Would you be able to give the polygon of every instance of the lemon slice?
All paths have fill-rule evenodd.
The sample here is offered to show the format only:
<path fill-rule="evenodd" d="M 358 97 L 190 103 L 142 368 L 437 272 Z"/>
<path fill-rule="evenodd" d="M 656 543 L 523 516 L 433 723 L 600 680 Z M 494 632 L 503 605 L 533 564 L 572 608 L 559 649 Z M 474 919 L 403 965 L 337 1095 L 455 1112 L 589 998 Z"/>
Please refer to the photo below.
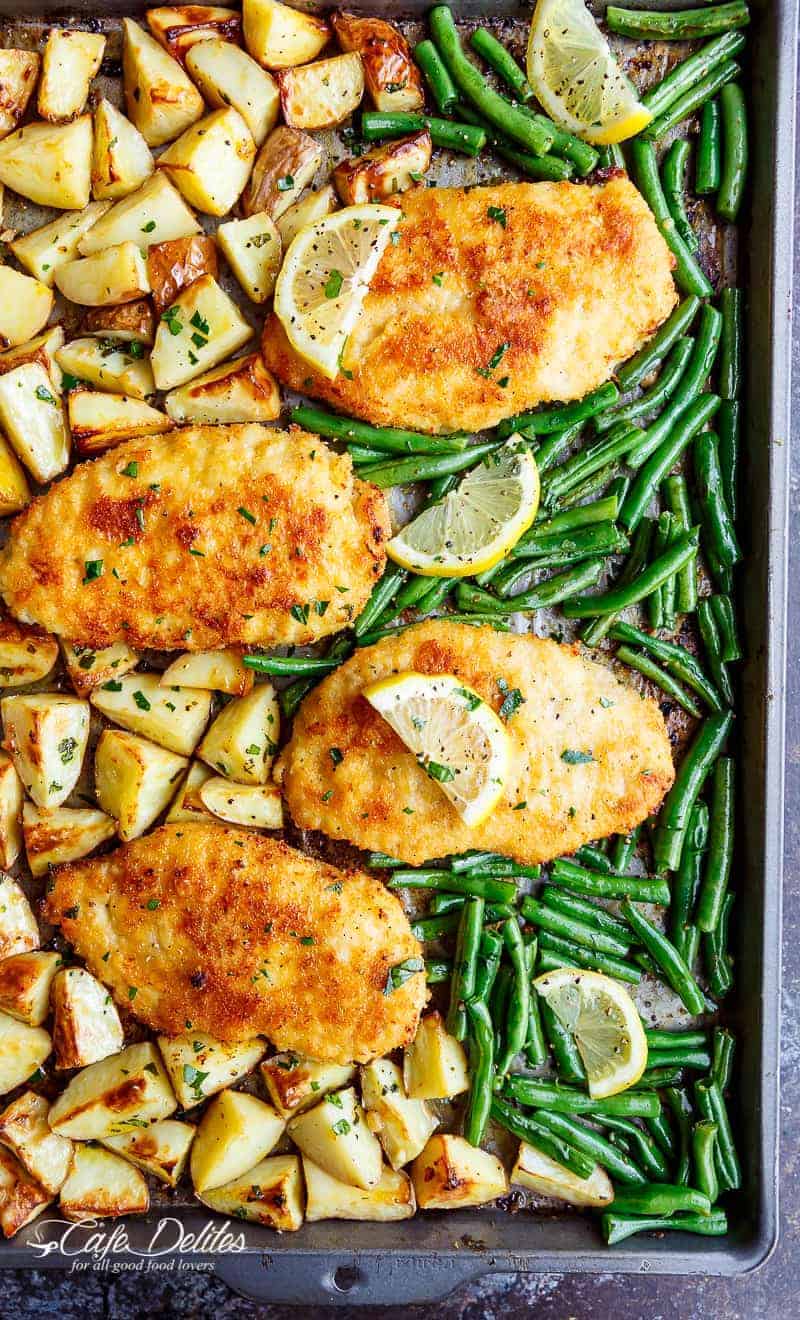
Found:
<path fill-rule="evenodd" d="M 491 568 L 505 556 L 534 521 L 539 505 L 540 484 L 536 463 L 522 437 L 515 434 L 500 448 L 477 465 L 445 499 L 425 510 L 398 533 L 387 545 L 388 554 L 395 562 L 421 575 L 453 577 L 467 576 Z"/>
<path fill-rule="evenodd" d="M 301 230 L 289 245 L 275 286 L 274 309 L 294 349 L 325 376 L 332 379 L 339 373 L 343 348 L 361 312 L 371 279 L 402 214 L 396 209 L 375 204 L 366 204 L 344 208 Z"/>
<path fill-rule="evenodd" d="M 618 982 L 598 972 L 561 968 L 538 977 L 533 984 L 537 991 L 546 1001 L 564 1027 L 572 1033 L 586 1070 L 590 1095 L 594 1098 L 605 1098 L 616 1094 L 635 1084 L 645 1070 L 648 1052 L 646 1038 L 638 1012 L 629 994 Z"/>
<path fill-rule="evenodd" d="M 365 687 L 363 695 L 388 723 L 451 802 L 467 826 L 474 828 L 487 818 L 501 797 L 507 780 L 510 761 L 510 742 L 504 725 L 492 708 L 475 692 L 455 676 L 445 674 L 432 676 L 408 670 Z"/>
<path fill-rule="evenodd" d="M 598 145 L 614 144 L 636 135 L 652 120 L 652 114 L 639 100 L 635 89 L 618 65 L 607 41 L 582 0 L 538 0 L 531 26 L 527 56 L 527 72 L 530 85 L 542 106 L 558 126 Z"/>

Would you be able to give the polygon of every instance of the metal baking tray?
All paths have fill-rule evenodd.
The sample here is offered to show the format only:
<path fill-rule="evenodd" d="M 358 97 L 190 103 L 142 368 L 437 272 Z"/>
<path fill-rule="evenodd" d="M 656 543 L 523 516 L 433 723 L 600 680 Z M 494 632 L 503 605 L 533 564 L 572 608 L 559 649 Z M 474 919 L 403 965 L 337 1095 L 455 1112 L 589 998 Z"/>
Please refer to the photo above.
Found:
<path fill-rule="evenodd" d="M 398 1224 L 321 1222 L 284 1237 L 238 1221 L 227 1223 L 161 1198 L 148 1216 L 118 1225 L 100 1223 L 94 1252 L 90 1234 L 62 1236 L 65 1222 L 44 1216 L 0 1249 L 0 1268 L 100 1269 L 109 1273 L 147 1268 L 173 1273 L 199 1268 L 213 1271 L 234 1289 L 254 1300 L 306 1304 L 410 1304 L 433 1300 L 492 1271 L 737 1275 L 755 1269 L 768 1258 L 777 1240 L 780 953 L 783 809 L 791 278 L 793 247 L 796 56 L 800 0 L 751 0 L 753 15 L 746 74 L 750 95 L 752 148 L 751 203 L 743 232 L 742 281 L 747 291 L 748 371 L 743 483 L 749 495 L 743 535 L 747 555 L 740 582 L 747 659 L 742 676 L 738 738 L 741 767 L 741 804 L 737 858 L 737 996 L 726 1013 L 740 1040 L 735 1120 L 744 1160 L 744 1186 L 731 1205 L 731 1229 L 727 1238 L 636 1238 L 611 1250 L 601 1245 L 595 1222 L 575 1213 L 511 1214 L 497 1208 L 419 1216 Z M 83 27 L 100 17 L 104 31 L 116 15 L 142 13 L 143 0 L 112 0 L 101 8 L 92 0 L 54 6 L 51 0 L 0 0 L 0 42 L 19 24 L 71 20 Z M 531 7 L 514 0 L 454 0 L 456 17 L 507 26 L 528 18 Z M 352 0 L 346 8 L 412 20 L 424 17 L 428 0 Z M 325 9 L 313 0 L 292 0 L 299 8 Z M 661 0 L 659 7 L 682 7 L 682 0 Z"/>

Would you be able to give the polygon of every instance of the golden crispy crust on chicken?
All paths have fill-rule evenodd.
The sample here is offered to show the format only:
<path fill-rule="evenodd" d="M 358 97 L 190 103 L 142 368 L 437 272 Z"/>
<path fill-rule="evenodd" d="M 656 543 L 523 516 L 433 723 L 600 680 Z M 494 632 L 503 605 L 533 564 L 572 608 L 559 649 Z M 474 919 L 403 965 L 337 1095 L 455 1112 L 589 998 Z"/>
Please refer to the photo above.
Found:
<path fill-rule="evenodd" d="M 56 923 L 90 969 L 139 1020 L 161 1033 L 179 1034 L 187 1023 L 226 1042 L 263 1033 L 279 1050 L 292 1049 L 317 1059 L 341 1062 L 366 1061 L 412 1041 L 427 994 L 424 973 L 415 974 L 385 994 L 390 968 L 421 953 L 399 901 L 372 875 L 342 871 L 297 852 L 279 840 L 211 823 L 167 825 L 107 856 L 58 868 L 46 904 L 48 919 Z"/>
<path fill-rule="evenodd" d="M 545 401 L 577 399 L 607 380 L 615 365 L 635 352 L 669 314 L 677 299 L 671 271 L 674 261 L 645 202 L 626 176 L 615 176 L 599 187 L 566 183 L 509 183 L 492 187 L 415 189 L 392 201 L 403 211 L 399 243 L 387 247 L 370 287 L 363 313 L 348 342 L 344 364 L 348 371 L 331 381 L 320 376 L 293 351 L 274 313 L 266 321 L 262 349 L 267 365 L 283 383 L 373 423 L 430 431 L 479 430 Z"/>
<path fill-rule="evenodd" d="M 583 658 L 577 648 L 530 636 L 516 636 L 439 620 L 432 620 L 359 651 L 319 685 L 300 707 L 291 739 L 275 768 L 291 815 L 298 825 L 416 864 L 475 848 L 497 851 L 525 863 L 536 863 L 569 853 L 588 841 L 631 829 L 656 809 L 675 778 L 665 723 L 656 703 L 618 681 L 609 669 Z M 518 689 L 523 701 L 506 723 L 513 749 L 509 779 L 499 805 L 482 825 L 468 829 L 442 792 L 383 719 L 360 694 L 368 683 L 403 671 L 457 675 L 498 711 L 508 690 Z"/>
<path fill-rule="evenodd" d="M 98 648 L 122 641 L 134 648 L 201 650 L 240 644 L 304 643 L 338 631 L 358 614 L 385 565 L 385 544 L 390 530 L 387 504 L 380 490 L 354 478 L 350 458 L 330 450 L 319 438 L 300 431 L 286 433 L 255 425 L 191 427 L 166 435 L 128 441 L 94 461 L 85 463 L 34 501 L 13 521 L 9 542 L 0 556 L 0 591 L 13 614 L 72 641 Z M 91 578 L 86 565 L 100 560 L 101 575 Z"/>

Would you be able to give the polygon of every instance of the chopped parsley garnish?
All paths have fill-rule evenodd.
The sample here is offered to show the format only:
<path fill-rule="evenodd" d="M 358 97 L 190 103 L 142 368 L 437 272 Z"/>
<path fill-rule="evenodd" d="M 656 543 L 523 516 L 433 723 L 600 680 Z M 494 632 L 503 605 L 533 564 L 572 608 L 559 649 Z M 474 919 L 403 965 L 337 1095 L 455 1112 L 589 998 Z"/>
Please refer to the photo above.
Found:
<path fill-rule="evenodd" d="M 203 1098 L 202 1086 L 210 1073 L 202 1071 L 190 1064 L 184 1064 L 183 1069 L 183 1078 L 186 1083 L 193 1091 L 195 1099 L 199 1100 Z"/>
<path fill-rule="evenodd" d="M 335 767 L 342 763 L 344 756 L 341 750 L 337 747 L 331 747 L 329 750 L 329 754 L 332 762 Z"/>
<path fill-rule="evenodd" d="M 156 220 L 150 220 L 141 227 L 141 232 L 146 233 L 151 233 L 155 230 L 156 226 Z"/>
<path fill-rule="evenodd" d="M 502 228 L 507 228 L 507 214 L 504 208 L 490 205 L 487 209 L 487 214 L 490 219 L 500 224 Z"/>
<path fill-rule="evenodd" d="M 454 691 L 458 696 L 462 697 L 469 711 L 475 710 L 481 703 L 482 699 L 475 693 L 466 688 L 455 688 Z"/>
<path fill-rule="evenodd" d="M 138 462 L 132 459 L 122 470 L 121 475 L 122 475 L 132 478 L 138 478 Z"/>
<path fill-rule="evenodd" d="M 294 178 L 290 173 L 277 180 L 277 188 L 279 192 L 283 192 L 288 191 L 294 188 L 295 184 Z"/>
<path fill-rule="evenodd" d="M 351 1125 L 348 1120 L 343 1118 L 332 1125 L 332 1130 L 335 1135 L 345 1135 L 351 1131 Z"/>
<path fill-rule="evenodd" d="M 500 718 L 507 722 L 525 701 L 519 688 L 511 689 L 504 678 L 498 678 L 496 682 L 503 699 L 499 712 Z"/>
<path fill-rule="evenodd" d="M 257 521 L 254 514 L 243 506 L 239 506 L 236 511 L 250 523 L 254 525 Z"/>
<path fill-rule="evenodd" d="M 308 603 L 301 604 L 296 604 L 291 607 L 290 613 L 292 618 L 305 625 L 308 623 L 309 613 L 310 608 Z"/>
<path fill-rule="evenodd" d="M 73 758 L 78 745 L 77 740 L 72 737 L 67 737 L 60 741 L 58 745 L 58 750 L 62 764 L 68 764 Z"/>
<path fill-rule="evenodd" d="M 172 306 L 162 313 L 161 320 L 166 323 L 171 335 L 176 336 L 182 332 L 183 325 L 180 319 L 180 309 L 176 306 Z"/>
<path fill-rule="evenodd" d="M 344 277 L 338 269 L 332 269 L 324 287 L 324 294 L 327 299 L 332 299 L 338 297 L 342 287 Z"/>
<path fill-rule="evenodd" d="M 424 962 L 421 958 L 413 957 L 392 966 L 389 970 L 386 983 L 382 992 L 386 996 L 391 994 L 406 982 L 412 976 L 424 970 Z"/>
<path fill-rule="evenodd" d="M 85 575 L 83 579 L 84 584 L 97 580 L 102 576 L 103 570 L 103 559 L 85 561 Z"/>
<path fill-rule="evenodd" d="M 564 749 L 561 754 L 561 760 L 567 764 L 571 765 L 584 764 L 593 762 L 595 758 L 591 752 L 578 749 Z"/>
<path fill-rule="evenodd" d="M 56 404 L 56 400 L 53 394 L 44 386 L 41 385 L 36 388 L 35 393 L 37 399 L 54 405 Z"/>
<path fill-rule="evenodd" d="M 427 763 L 424 767 L 429 777 L 440 783 L 453 781 L 455 778 L 455 772 L 448 766 L 432 761 Z"/>
<path fill-rule="evenodd" d="M 147 901 L 146 907 L 148 911 L 153 911 L 157 910 L 160 906 L 160 900 L 152 898 Z"/>
<path fill-rule="evenodd" d="M 486 367 L 476 369 L 479 375 L 488 379 L 492 371 L 497 368 L 507 350 L 510 346 L 509 342 L 504 342 L 496 348 Z"/>
<path fill-rule="evenodd" d="M 133 694 L 134 702 L 138 708 L 144 711 L 151 711 L 151 704 L 142 691 L 137 689 Z"/>

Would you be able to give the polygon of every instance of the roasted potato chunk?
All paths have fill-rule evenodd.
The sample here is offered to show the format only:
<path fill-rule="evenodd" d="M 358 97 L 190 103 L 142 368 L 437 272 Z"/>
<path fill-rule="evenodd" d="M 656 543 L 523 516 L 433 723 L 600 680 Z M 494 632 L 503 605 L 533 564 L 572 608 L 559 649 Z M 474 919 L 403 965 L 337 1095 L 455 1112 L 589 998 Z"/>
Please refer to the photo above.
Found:
<path fill-rule="evenodd" d="M 14 1154 L 30 1176 L 51 1195 L 57 1193 L 68 1173 L 73 1148 L 71 1141 L 52 1132 L 47 1121 L 50 1106 L 47 1098 L 32 1091 L 24 1091 L 0 1115 L 0 1143 Z"/>
<path fill-rule="evenodd" d="M 228 357 L 252 337 L 253 330 L 230 297 L 210 275 L 204 275 L 181 293 L 161 317 L 151 357 L 151 365 L 157 386 L 162 390 L 169 390 L 197 377 Z"/>
<path fill-rule="evenodd" d="M 190 125 L 202 116 L 204 108 L 202 98 L 179 63 L 136 23 L 126 17 L 123 21 L 124 34 L 123 75 L 127 114 L 150 147 L 162 145 L 176 138 Z"/>
<path fill-rule="evenodd" d="M 265 213 L 256 213 L 245 219 L 232 220 L 220 226 L 217 232 L 218 242 L 241 287 L 252 301 L 260 304 L 266 302 L 273 292 L 281 262 L 282 248 L 280 236 L 272 219 Z"/>
<path fill-rule="evenodd" d="M 53 304 L 53 293 L 46 285 L 35 279 L 16 271 L 11 266 L 1 265 L 0 270 L 0 342 L 6 347 L 24 344 L 39 333 L 49 317 Z"/>
<path fill-rule="evenodd" d="M 265 211 L 274 221 L 296 201 L 305 187 L 310 184 L 324 157 L 323 149 L 317 141 L 299 130 L 279 125 L 267 138 L 257 155 L 250 179 L 241 199 L 241 210 L 246 217 Z"/>
<path fill-rule="evenodd" d="M 148 357 L 144 354 L 144 346 L 138 341 L 120 341 L 88 337 L 72 341 L 57 352 L 56 359 L 61 370 L 68 377 L 85 382 L 104 392 L 124 394 L 141 399 L 156 392 Z"/>
<path fill-rule="evenodd" d="M 120 1155 L 138 1168 L 174 1188 L 182 1175 L 196 1131 L 193 1125 L 170 1119 L 151 1124 L 143 1130 L 139 1130 L 104 1138 L 102 1144 L 112 1151 Z"/>
<path fill-rule="evenodd" d="M 180 5 L 173 7 L 159 7 L 147 11 L 147 20 L 151 33 L 170 55 L 184 66 L 188 52 L 195 44 L 211 38 L 223 39 L 229 43 L 241 43 L 241 15 L 235 10 L 214 6 L 192 5 Z"/>
<path fill-rule="evenodd" d="M 271 1099 L 279 1113 L 287 1118 L 315 1104 L 328 1092 L 345 1087 L 352 1078 L 355 1070 L 353 1065 L 340 1065 L 322 1062 L 304 1057 L 291 1052 L 280 1052 L 261 1064 L 261 1075 Z"/>
<path fill-rule="evenodd" d="M 596 1164 L 589 1178 L 580 1178 L 570 1170 L 523 1141 L 520 1145 L 518 1154 L 511 1173 L 511 1182 L 543 1195 L 559 1199 L 574 1205 L 600 1208 L 608 1205 L 614 1200 L 614 1190 L 606 1171 Z"/>
<path fill-rule="evenodd" d="M 411 1173 L 418 1204 L 421 1209 L 459 1209 L 484 1204 L 506 1194 L 508 1190 L 508 1180 L 504 1167 L 496 1156 L 467 1142 L 463 1137 L 447 1133 L 433 1135 L 422 1152 L 413 1163 Z"/>
<path fill-rule="evenodd" d="M 119 729 L 105 729 L 100 736 L 95 753 L 95 789 L 99 805 L 116 820 L 119 836 L 124 841 L 139 837 L 152 825 L 174 796 L 176 785 L 182 778 L 188 766 L 187 760 L 142 737 Z"/>
<path fill-rule="evenodd" d="M 79 696 L 88 696 L 93 689 L 127 672 L 135 667 L 139 659 L 139 655 L 124 643 L 116 643 L 108 647 L 97 650 L 89 647 L 63 641 L 61 645 L 66 670 L 74 689 Z"/>
<path fill-rule="evenodd" d="M 40 1026 L 49 1014 L 49 996 L 52 979 L 62 960 L 58 953 L 45 951 L 31 951 L 3 959 L 0 963 L 0 1011 L 30 1026 Z"/>
<path fill-rule="evenodd" d="M 256 147 L 244 120 L 234 108 L 227 107 L 213 112 L 186 130 L 159 158 L 158 166 L 166 171 L 189 203 L 201 211 L 216 216 L 222 216 L 231 210 L 245 187 L 256 152 Z"/>
<path fill-rule="evenodd" d="M 275 70 L 289 68 L 313 60 L 325 46 L 330 36 L 330 28 L 322 18 L 297 10 L 276 0 L 243 0 L 243 26 L 245 45 L 252 56 L 265 68 Z"/>
<path fill-rule="evenodd" d="M 405 1090 L 408 1096 L 415 1099 L 449 1098 L 469 1090 L 469 1075 L 465 1051 L 460 1042 L 447 1033 L 441 1014 L 434 1011 L 421 1019 L 415 1040 L 405 1049 L 403 1069 Z"/>
<path fill-rule="evenodd" d="M 251 828 L 276 830 L 283 827 L 283 808 L 281 794 L 276 785 L 245 785 L 234 783 L 220 776 L 213 776 L 200 786 L 199 795 L 202 803 L 212 815 L 229 823 Z"/>
<path fill-rule="evenodd" d="M 277 85 L 274 79 L 244 51 L 218 37 L 196 43 L 186 54 L 186 67 L 208 103 L 215 108 L 223 108 L 227 105 L 233 106 L 243 118 L 257 146 L 261 146 L 267 135 L 274 127 L 278 116 L 280 99 Z"/>
<path fill-rule="evenodd" d="M 154 742 L 179 756 L 188 756 L 192 754 L 207 724 L 211 707 L 211 696 L 198 689 L 184 689 L 177 687 L 161 687 L 157 673 L 129 673 L 92 692 L 90 703 L 111 721 Z"/>
<path fill-rule="evenodd" d="M 52 1196 L 31 1178 L 18 1160 L 7 1150 L 0 1148 L 0 1228 L 6 1238 L 10 1238 L 22 1228 L 33 1221 L 52 1200 Z"/>
<path fill-rule="evenodd" d="M 141 400 L 79 388 L 69 392 L 67 403 L 70 431 L 77 450 L 81 455 L 93 455 L 113 446 L 125 439 L 135 436 L 159 434 L 172 429 L 174 423 L 163 413 Z"/>
<path fill-rule="evenodd" d="M 430 164 L 432 149 L 431 136 L 426 128 L 410 136 L 376 147 L 359 157 L 341 162 L 333 171 L 332 180 L 344 205 L 364 204 L 383 200 L 412 186 L 427 170 Z"/>
<path fill-rule="evenodd" d="M 115 837 L 117 823 L 103 812 L 89 808 L 74 808 L 59 807 L 49 810 L 42 810 L 30 802 L 25 802 L 22 815 L 22 829 L 28 866 L 35 877 L 46 875 L 51 866 L 78 860 L 88 855 L 101 845 Z"/>
<path fill-rule="evenodd" d="M 154 170 L 154 162 L 149 146 L 135 125 L 107 99 L 101 97 L 94 109 L 94 129 L 91 176 L 92 195 L 98 200 L 116 200 L 126 196 L 141 186 Z"/>
<path fill-rule="evenodd" d="M 66 1219 L 76 1221 L 98 1218 L 117 1218 L 128 1214 L 145 1213 L 149 1207 L 149 1192 L 144 1177 L 131 1163 L 112 1152 L 96 1146 L 77 1144 L 74 1150 L 72 1164 L 67 1178 L 60 1191 L 59 1210 Z"/>
<path fill-rule="evenodd" d="M 200 233 L 200 225 L 178 191 L 172 185 L 164 172 L 156 171 L 140 188 L 117 202 L 80 240 L 79 251 L 84 256 L 102 252 L 109 247 L 132 241 L 144 252 L 155 244 Z"/>
<path fill-rule="evenodd" d="M 56 269 L 77 256 L 79 241 L 109 208 L 109 202 L 98 201 L 89 204 L 83 211 L 69 212 L 49 223 L 11 242 L 10 247 L 18 261 L 40 282 L 52 288 L 55 282 Z"/>
<path fill-rule="evenodd" d="M 171 240 L 153 245 L 148 249 L 147 264 L 155 312 L 159 316 L 174 302 L 179 293 L 206 273 L 216 280 L 218 273 L 218 260 L 216 244 L 212 237 L 201 234 Z"/>
<path fill-rule="evenodd" d="M 38 949 L 41 942 L 37 923 L 28 900 L 18 881 L 7 875 L 0 875 L 0 959 L 5 959 L 15 955 Z"/>
<path fill-rule="evenodd" d="M 201 817 L 210 817 L 209 813 L 202 803 L 199 793 L 202 784 L 212 777 L 211 771 L 201 762 L 195 761 L 191 765 L 188 773 L 175 796 L 165 819 L 166 823 L 197 820 Z"/>
<path fill-rule="evenodd" d="M 248 695 L 237 698 L 226 705 L 210 726 L 197 750 L 198 756 L 220 774 L 241 784 L 262 785 L 269 782 L 272 762 L 277 752 L 277 742 L 280 726 L 280 712 L 275 690 L 270 682 L 264 682 L 257 685 Z"/>
<path fill-rule="evenodd" d="M 333 1177 L 366 1190 L 378 1186 L 384 1166 L 380 1144 L 367 1125 L 364 1112 L 357 1100 L 355 1089 L 351 1087 L 328 1095 L 316 1106 L 290 1120 L 288 1127 L 289 1135 L 300 1150 Z"/>
<path fill-rule="evenodd" d="M 28 341 L 0 353 L 0 375 L 19 366 L 34 362 L 39 363 L 50 378 L 57 393 L 61 392 L 61 372 L 55 360 L 55 354 L 64 344 L 64 331 L 60 323 L 47 328 L 39 335 Z"/>
<path fill-rule="evenodd" d="M 194 1107 L 210 1096 L 234 1084 L 253 1070 L 263 1056 L 267 1045 L 259 1038 L 231 1043 L 224 1043 L 203 1032 L 193 1031 L 188 1034 L 175 1037 L 159 1036 L 158 1045 L 181 1107 L 187 1109 Z"/>
<path fill-rule="evenodd" d="M 0 1013 L 0 1095 L 5 1095 L 24 1083 L 44 1064 L 52 1049 L 50 1035 L 39 1027 L 32 1027 L 4 1013 Z"/>
<path fill-rule="evenodd" d="M 23 686 L 40 680 L 47 676 L 54 666 L 58 657 L 58 645 L 54 638 L 35 627 L 19 623 L 13 619 L 0 617 L 0 685 L 5 688 Z"/>
<path fill-rule="evenodd" d="M 200 1123 L 192 1150 L 190 1167 L 194 1189 L 198 1195 L 237 1179 L 271 1152 L 284 1131 L 285 1122 L 272 1107 L 256 1097 L 243 1092 L 224 1090 L 211 1101 Z"/>
<path fill-rule="evenodd" d="M 284 250 L 286 249 L 300 230 L 324 218 L 338 208 L 339 203 L 335 190 L 328 184 L 321 189 L 311 192 L 288 208 L 278 219 L 277 226 Z"/>
<path fill-rule="evenodd" d="M 280 415 L 281 401 L 277 383 L 257 352 L 222 365 L 167 394 L 164 403 L 168 415 L 177 423 L 208 424 L 237 424 L 272 421 Z"/>
<path fill-rule="evenodd" d="M 244 665 L 242 651 L 236 647 L 218 651 L 188 653 L 175 659 L 162 674 L 160 682 L 164 686 L 175 685 L 186 688 L 199 688 L 203 690 L 224 692 L 236 696 L 244 696 L 252 691 L 254 683 L 253 671 Z"/>
<path fill-rule="evenodd" d="M 267 1158 L 240 1177 L 225 1185 L 203 1193 L 200 1198 L 204 1204 L 225 1215 L 255 1223 L 284 1232 L 295 1231 L 301 1227 L 303 1220 L 303 1188 L 299 1157 L 295 1155 L 279 1155 Z"/>
<path fill-rule="evenodd" d="M 51 28 L 48 34 L 44 52 L 41 78 L 38 93 L 38 112 L 42 119 L 54 122 L 68 121 L 80 114 L 85 105 L 91 83 L 100 68 L 106 43 L 105 36 L 76 29 Z"/>
<path fill-rule="evenodd" d="M 57 972 L 51 988 L 51 1002 L 54 1016 L 52 1034 L 56 1069 L 75 1069 L 94 1063 L 120 1051 L 124 1041 L 124 1035 L 118 1012 L 109 993 L 102 984 L 83 967 L 70 967 Z"/>
<path fill-rule="evenodd" d="M 7 696 L 0 701 L 4 734 L 3 746 L 11 755 L 18 773 L 27 791 L 38 806 L 46 809 L 62 805 L 78 781 L 89 735 L 89 704 L 77 698 L 55 693 Z"/>
<path fill-rule="evenodd" d="M 17 455 L 37 482 L 48 482 L 65 470 L 68 464 L 70 448 L 62 403 L 49 374 L 39 362 L 30 362 L 0 376 L 0 423 Z"/>
<path fill-rule="evenodd" d="M 368 1123 L 377 1136 L 393 1169 L 397 1170 L 412 1160 L 420 1153 L 439 1121 L 425 1101 L 409 1098 L 406 1094 L 401 1071 L 396 1063 L 386 1058 L 377 1060 L 361 1068 L 361 1092 Z"/>
<path fill-rule="evenodd" d="M 145 298 L 112 307 L 87 309 L 82 324 L 82 332 L 88 336 L 103 338 L 110 336 L 121 342 L 139 342 L 149 347 L 153 344 L 155 335 L 155 319 L 150 299 Z"/>
<path fill-rule="evenodd" d="M 37 204 L 66 210 L 86 208 L 90 200 L 92 133 L 91 115 L 84 115 L 65 125 L 54 125 L 38 122 L 26 125 L 0 141 L 0 182 Z"/>
<path fill-rule="evenodd" d="M 407 1175 L 384 1166 L 378 1184 L 366 1190 L 341 1181 L 333 1177 L 304 1154 L 303 1167 L 307 1196 L 306 1217 L 308 1222 L 330 1219 L 387 1222 L 414 1217 L 416 1206 L 413 1184 Z"/>
<path fill-rule="evenodd" d="M 411 56 L 408 44 L 402 34 L 393 24 L 376 17 L 334 12 L 331 17 L 333 28 L 343 50 L 357 52 L 362 58 L 367 91 L 378 110 L 386 112 L 419 110 L 424 106 L 424 93 L 420 73 Z"/>
<path fill-rule="evenodd" d="M 335 56 L 296 68 L 281 71 L 277 75 L 282 109 L 286 123 L 295 128 L 309 130 L 320 129 L 340 124 L 351 115 L 360 103 L 364 92 L 364 73 L 360 54 L 350 53 Z"/>
<path fill-rule="evenodd" d="M 72 302 L 90 306 L 114 305 L 138 299 L 150 292 L 146 262 L 136 242 L 127 241 L 95 254 L 64 263 L 56 271 L 55 282 L 60 291 Z"/>
<path fill-rule="evenodd" d="M 130 1045 L 119 1053 L 89 1065 L 76 1074 L 50 1108 L 48 1121 L 52 1130 L 77 1140 L 103 1139 L 169 1116 L 176 1110 L 177 1104 L 157 1050 L 151 1041 Z"/>
<path fill-rule="evenodd" d="M 22 832 L 21 821 L 23 801 L 23 788 L 11 758 L 5 752 L 0 752 L 0 867 L 11 868 L 19 855 L 22 844 Z"/>
<path fill-rule="evenodd" d="M 4 439 L 0 435 L 0 516 L 5 516 L 19 512 L 30 502 L 31 496 L 26 476 L 13 451 Z"/>
<path fill-rule="evenodd" d="M 4 137 L 14 129 L 23 115 L 36 84 L 41 60 L 37 53 L 13 48 L 0 50 L 0 137 Z"/>

